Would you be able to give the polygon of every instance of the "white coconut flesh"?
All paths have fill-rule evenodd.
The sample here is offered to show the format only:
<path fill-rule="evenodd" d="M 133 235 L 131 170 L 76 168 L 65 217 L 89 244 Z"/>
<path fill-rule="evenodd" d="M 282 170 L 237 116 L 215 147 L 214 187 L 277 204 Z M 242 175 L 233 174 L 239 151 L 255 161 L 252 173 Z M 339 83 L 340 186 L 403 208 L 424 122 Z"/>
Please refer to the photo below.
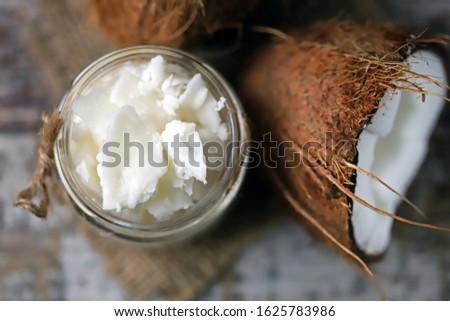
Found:
<path fill-rule="evenodd" d="M 427 95 L 424 103 L 422 99 L 422 95 L 407 91 L 386 92 L 380 103 L 380 107 L 376 112 L 368 125 L 362 132 L 357 146 L 358 154 L 358 166 L 374 174 L 404 196 L 406 191 L 419 170 L 427 152 L 429 139 L 432 133 L 444 104 L 444 100 L 440 97 L 433 95 Z M 376 256 L 381 254 L 386 250 L 389 243 L 393 219 L 389 217 L 379 214 L 353 200 L 353 209 L 351 219 L 354 237 L 357 247 L 369 256 Z M 401 202 L 400 198 L 372 178 L 358 172 L 356 178 L 355 195 L 376 207 L 393 214 Z M 407 59 L 410 69 L 419 74 L 429 76 L 442 83 L 446 83 L 445 68 L 440 57 L 430 51 L 423 50 L 416 52 Z M 425 91 L 443 95 L 447 94 L 444 88 L 418 78 L 415 82 L 421 86 Z"/>

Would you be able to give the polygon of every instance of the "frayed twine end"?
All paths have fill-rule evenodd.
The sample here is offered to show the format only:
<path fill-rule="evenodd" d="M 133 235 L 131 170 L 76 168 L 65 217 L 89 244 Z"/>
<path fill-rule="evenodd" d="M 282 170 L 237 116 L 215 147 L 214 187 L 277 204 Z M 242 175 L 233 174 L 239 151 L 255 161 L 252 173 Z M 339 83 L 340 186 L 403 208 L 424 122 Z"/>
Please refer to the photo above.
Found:
<path fill-rule="evenodd" d="M 55 167 L 54 155 L 53 150 L 56 139 L 63 124 L 63 120 L 57 110 L 52 112 L 44 112 L 42 116 L 43 124 L 39 134 L 39 143 L 38 154 L 39 156 L 37 164 L 31 179 L 27 186 L 17 194 L 16 198 L 13 204 L 14 206 L 23 208 L 40 218 L 46 218 L 50 206 L 49 191 L 49 187 L 54 188 L 56 182 L 52 178 L 53 171 Z M 32 201 L 39 193 L 40 199 L 39 204 Z"/>

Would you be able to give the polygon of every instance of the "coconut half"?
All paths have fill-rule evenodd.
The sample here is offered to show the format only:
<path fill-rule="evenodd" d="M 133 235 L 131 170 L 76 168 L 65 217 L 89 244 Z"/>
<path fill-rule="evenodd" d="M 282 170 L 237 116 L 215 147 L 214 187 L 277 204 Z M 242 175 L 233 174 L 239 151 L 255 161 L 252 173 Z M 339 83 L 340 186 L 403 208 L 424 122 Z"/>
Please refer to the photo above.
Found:
<path fill-rule="evenodd" d="M 271 149 L 270 158 L 278 160 L 275 167 L 271 162 L 271 173 L 275 183 L 298 215 L 300 221 L 363 265 L 362 259 L 353 252 L 356 246 L 360 255 L 375 256 L 381 254 L 388 246 L 393 217 L 411 224 L 434 228 L 429 225 L 415 222 L 393 215 L 409 186 L 424 159 L 429 139 L 443 105 L 446 83 L 444 66 L 440 57 L 427 47 L 430 41 L 424 41 L 394 27 L 361 25 L 348 22 L 329 21 L 316 23 L 308 28 L 293 30 L 281 41 L 275 41 L 260 49 L 251 59 L 241 78 L 240 91 L 242 100 L 261 136 L 270 132 L 278 143 L 292 149 Z M 301 160 L 292 167 L 292 159 Z"/>
<path fill-rule="evenodd" d="M 444 104 L 444 100 L 440 97 L 430 94 L 423 102 L 421 94 L 402 90 L 386 92 L 380 103 L 380 106 L 368 125 L 361 133 L 357 144 L 358 156 L 358 166 L 376 176 L 398 192 L 404 195 L 419 170 L 427 152 L 429 139 L 432 133 Z M 382 254 L 387 248 L 389 243 L 393 218 L 380 215 L 357 202 L 353 202 L 353 209 L 351 219 L 353 227 L 353 234 L 357 247 L 367 255 L 374 256 Z M 362 173 L 357 173 L 356 179 L 355 194 L 376 207 L 390 213 L 394 213 L 402 200 L 374 179 Z M 425 50 L 419 50 L 406 59 L 411 71 L 415 72 L 421 75 L 427 75 L 441 83 L 446 83 L 445 68 L 440 57 L 432 52 Z M 424 83 L 423 79 L 410 79 L 425 91 L 445 96 L 445 89 L 430 82 Z"/>

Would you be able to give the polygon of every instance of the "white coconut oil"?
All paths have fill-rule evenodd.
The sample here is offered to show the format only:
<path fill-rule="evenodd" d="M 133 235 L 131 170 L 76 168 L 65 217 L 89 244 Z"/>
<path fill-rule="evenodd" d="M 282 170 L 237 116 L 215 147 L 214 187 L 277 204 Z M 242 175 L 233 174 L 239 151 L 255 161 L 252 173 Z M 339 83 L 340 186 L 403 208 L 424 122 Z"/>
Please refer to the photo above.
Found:
<path fill-rule="evenodd" d="M 75 161 L 76 171 L 87 188 L 101 196 L 103 209 L 119 212 L 124 208 L 133 209 L 138 205 L 158 220 L 167 219 L 180 210 L 186 210 L 194 204 L 208 184 L 213 184 L 214 175 L 207 172 L 223 169 L 220 167 L 207 168 L 203 147 L 203 142 L 213 141 L 223 143 L 228 139 L 228 128 L 221 118 L 219 112 L 226 104 L 225 98 L 221 97 L 217 100 L 209 91 L 199 72 L 192 76 L 179 65 L 167 62 L 162 56 L 158 55 L 148 61 L 126 62 L 103 77 L 87 92 L 77 98 L 73 103 L 73 133 L 75 142 L 71 146 L 71 155 Z M 175 146 L 174 141 L 187 144 Z"/>
<path fill-rule="evenodd" d="M 55 156 L 59 175 L 70 196 L 82 215 L 91 220 L 97 225 L 124 237 L 147 241 L 184 237 L 195 232 L 221 215 L 231 202 L 241 184 L 245 170 L 239 166 L 247 156 L 240 148 L 228 149 L 227 145 L 239 146 L 248 138 L 248 131 L 242 109 L 233 91 L 213 69 L 180 51 L 163 47 L 141 46 L 118 51 L 101 58 L 88 67 L 79 75 L 61 103 L 59 109 L 66 120 L 55 148 Z"/>

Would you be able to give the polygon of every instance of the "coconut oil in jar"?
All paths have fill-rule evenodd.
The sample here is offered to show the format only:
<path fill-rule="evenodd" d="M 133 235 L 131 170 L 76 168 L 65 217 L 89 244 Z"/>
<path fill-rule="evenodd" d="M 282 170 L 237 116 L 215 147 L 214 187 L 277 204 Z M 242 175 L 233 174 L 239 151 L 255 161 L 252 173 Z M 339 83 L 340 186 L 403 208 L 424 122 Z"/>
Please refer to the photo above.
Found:
<path fill-rule="evenodd" d="M 55 146 L 55 155 L 58 172 L 63 183 L 79 213 L 98 226 L 122 237 L 145 242 L 157 242 L 184 239 L 203 230 L 221 217 L 234 198 L 242 182 L 245 170 L 240 166 L 245 160 L 246 154 L 239 149 L 243 142 L 248 140 L 248 130 L 240 103 L 228 85 L 213 69 L 189 55 L 177 50 L 151 46 L 140 46 L 117 51 L 101 58 L 86 68 L 76 79 L 59 106 L 64 124 Z"/>

